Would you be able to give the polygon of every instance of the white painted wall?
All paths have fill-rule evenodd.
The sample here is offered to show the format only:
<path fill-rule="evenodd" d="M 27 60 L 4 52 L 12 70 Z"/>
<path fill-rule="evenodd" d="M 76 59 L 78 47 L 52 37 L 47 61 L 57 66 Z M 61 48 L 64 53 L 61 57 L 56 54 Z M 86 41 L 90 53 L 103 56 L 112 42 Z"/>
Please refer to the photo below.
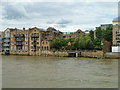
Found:
<path fill-rule="evenodd" d="M 120 52 L 120 46 L 112 46 L 112 52 Z"/>

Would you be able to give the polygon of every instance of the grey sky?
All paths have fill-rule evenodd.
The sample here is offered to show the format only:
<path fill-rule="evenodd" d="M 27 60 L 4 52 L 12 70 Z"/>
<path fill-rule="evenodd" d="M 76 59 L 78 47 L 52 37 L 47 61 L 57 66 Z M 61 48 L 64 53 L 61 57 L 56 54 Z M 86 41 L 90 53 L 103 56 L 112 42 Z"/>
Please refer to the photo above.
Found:
<path fill-rule="evenodd" d="M 0 27 L 0 28 L 2 31 L 6 29 L 7 27 L 16 28 L 14 27 L 20 28 L 22 29 L 23 27 L 27 28 L 37 26 L 35 27 L 43 28 L 45 29 L 49 27 L 53 27 L 61 31 L 75 31 L 78 29 L 82 29 L 83 31 L 89 29 L 93 29 L 101 24 L 112 23 L 113 18 L 116 18 L 118 15 L 118 3 L 116 2 L 7 2 L 9 3 L 5 2 L 1 4 L 2 12 L 0 15 L 2 18 L 2 27 Z"/>

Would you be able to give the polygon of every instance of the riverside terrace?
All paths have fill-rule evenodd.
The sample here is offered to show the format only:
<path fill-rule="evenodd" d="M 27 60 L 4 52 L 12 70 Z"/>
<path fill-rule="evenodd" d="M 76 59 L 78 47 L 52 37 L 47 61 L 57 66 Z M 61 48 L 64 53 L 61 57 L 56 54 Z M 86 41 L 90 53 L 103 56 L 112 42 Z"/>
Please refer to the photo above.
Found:
<path fill-rule="evenodd" d="M 83 31 L 79 29 L 75 32 L 72 32 L 64 34 L 64 33 L 51 27 L 47 28 L 47 30 L 41 29 L 42 28 L 33 27 L 35 28 L 30 28 L 26 30 L 24 27 L 23 30 L 21 30 L 16 28 L 12 29 L 14 28 L 7 28 L 4 32 L 3 37 L 4 35 L 3 39 L 4 38 L 2 42 L 3 42 L 3 52 L 1 53 L 6 54 L 17 54 L 34 55 L 40 55 L 44 52 L 51 50 L 52 50 L 53 45 L 53 41 L 54 39 L 62 37 L 68 40 L 75 39 L 77 37 L 81 37 L 79 36 L 85 35 L 85 31 L 84 33 Z M 6 40 L 8 37 L 9 38 L 9 42 L 8 39 L 6 43 Z M 7 42 L 8 46 L 5 46 Z M 70 46 L 70 41 L 69 44 Z"/>

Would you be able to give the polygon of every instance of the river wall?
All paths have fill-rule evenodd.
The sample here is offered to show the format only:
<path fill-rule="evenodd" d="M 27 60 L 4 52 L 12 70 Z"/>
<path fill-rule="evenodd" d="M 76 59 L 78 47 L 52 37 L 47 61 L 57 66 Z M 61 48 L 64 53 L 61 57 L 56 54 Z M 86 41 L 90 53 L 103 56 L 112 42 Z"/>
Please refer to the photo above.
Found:
<path fill-rule="evenodd" d="M 103 51 L 101 50 L 99 51 L 82 51 L 81 53 L 81 57 L 85 57 L 96 58 L 103 58 Z"/>
<path fill-rule="evenodd" d="M 42 51 L 39 56 L 49 56 L 62 57 L 69 57 L 71 55 L 71 57 L 81 57 L 94 58 L 101 58 L 114 59 L 120 59 L 120 53 L 115 53 L 109 52 L 105 53 L 104 54 L 102 50 L 99 50 L 95 51 L 71 51 L 71 52 L 70 54 L 70 51 Z M 13 55 L 12 53 L 11 55 Z M 17 55 L 16 53 L 15 55 Z M 21 55 L 23 55 L 22 53 Z M 71 54 L 72 53 L 72 56 Z"/>
<path fill-rule="evenodd" d="M 120 53 L 118 53 L 108 52 L 104 54 L 104 57 L 110 59 L 120 59 Z"/>

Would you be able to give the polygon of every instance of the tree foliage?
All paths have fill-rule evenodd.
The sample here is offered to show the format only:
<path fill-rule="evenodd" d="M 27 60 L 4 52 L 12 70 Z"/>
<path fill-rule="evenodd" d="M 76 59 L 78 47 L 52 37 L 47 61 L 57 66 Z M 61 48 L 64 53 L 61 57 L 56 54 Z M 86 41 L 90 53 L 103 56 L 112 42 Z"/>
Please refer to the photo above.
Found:
<path fill-rule="evenodd" d="M 107 29 L 103 31 L 103 39 L 108 41 L 112 42 L 112 31 L 113 27 L 112 26 L 108 26 L 110 27 L 107 27 Z"/>
<path fill-rule="evenodd" d="M 90 35 L 92 42 L 94 39 L 94 31 L 92 30 L 89 31 L 89 37 Z"/>
<path fill-rule="evenodd" d="M 97 50 L 102 50 L 101 40 L 97 38 L 96 39 L 95 38 L 93 42 L 94 46 L 94 49 Z"/>
<path fill-rule="evenodd" d="M 102 31 L 100 27 L 99 26 L 96 30 L 96 38 L 100 39 L 101 41 L 102 39 Z"/>
<path fill-rule="evenodd" d="M 56 50 L 60 50 L 62 47 L 63 46 L 67 46 L 68 44 L 68 40 L 67 40 L 63 38 L 56 38 L 53 42 L 53 48 L 58 49 Z"/>
<path fill-rule="evenodd" d="M 84 35 L 80 37 L 77 37 L 72 44 L 74 50 L 75 49 L 88 50 L 89 50 L 93 49 L 93 43 L 90 36 Z"/>

